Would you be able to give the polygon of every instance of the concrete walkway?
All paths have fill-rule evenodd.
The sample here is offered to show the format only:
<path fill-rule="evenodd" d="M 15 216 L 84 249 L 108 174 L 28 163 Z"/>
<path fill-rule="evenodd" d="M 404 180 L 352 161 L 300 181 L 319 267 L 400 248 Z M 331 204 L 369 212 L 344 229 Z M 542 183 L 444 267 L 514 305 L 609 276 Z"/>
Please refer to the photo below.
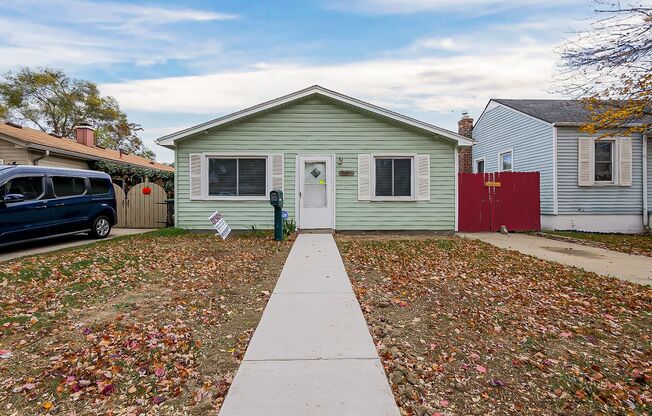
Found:
<path fill-rule="evenodd" d="M 15 245 L 0 248 L 0 262 L 9 260 L 20 257 L 48 252 L 56 250 L 84 245 L 102 240 L 93 239 L 86 234 L 76 234 L 67 236 L 57 237 L 50 239 L 22 243 Z M 112 239 L 120 236 L 145 233 L 153 229 L 135 229 L 113 228 L 110 234 L 106 239 Z"/>
<path fill-rule="evenodd" d="M 253 337 L 220 412 L 220 416 L 336 416 L 398 416 L 399 412 L 359 305 L 355 297 L 333 237 L 325 234 L 300 234 L 294 244 L 276 286 Z"/>
<path fill-rule="evenodd" d="M 631 255 L 610 250 L 524 234 L 513 234 L 505 235 L 498 233 L 459 233 L 462 237 L 478 239 L 502 248 L 514 250 L 546 260 L 558 262 L 566 265 L 578 267 L 598 274 L 613 276 L 628 281 L 645 285 L 652 285 L 652 258 L 647 256 Z"/>

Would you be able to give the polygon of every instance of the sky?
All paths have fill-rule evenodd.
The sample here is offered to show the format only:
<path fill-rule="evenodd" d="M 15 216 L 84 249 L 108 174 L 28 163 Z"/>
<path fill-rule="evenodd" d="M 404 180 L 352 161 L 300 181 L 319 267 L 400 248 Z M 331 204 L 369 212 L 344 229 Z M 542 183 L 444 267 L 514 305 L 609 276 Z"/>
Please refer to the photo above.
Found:
<path fill-rule="evenodd" d="M 555 76 L 562 44 L 593 15 L 594 3 L 590 0 L 292 0 L 185 1 L 0 0 L 0 72 L 26 67 L 48 66 L 62 68 L 75 77 L 97 82 L 103 94 L 115 97 L 131 121 L 143 125 L 142 138 L 160 162 L 172 162 L 174 153 L 155 144 L 155 138 L 316 84 L 454 131 L 463 110 L 476 119 L 490 98 L 555 98 Z"/>

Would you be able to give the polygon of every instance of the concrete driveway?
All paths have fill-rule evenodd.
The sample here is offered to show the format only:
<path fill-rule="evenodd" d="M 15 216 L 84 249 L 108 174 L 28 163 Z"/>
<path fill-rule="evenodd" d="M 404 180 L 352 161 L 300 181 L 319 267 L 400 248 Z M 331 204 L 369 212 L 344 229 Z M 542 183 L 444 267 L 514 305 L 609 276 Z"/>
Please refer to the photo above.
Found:
<path fill-rule="evenodd" d="M 513 234 L 505 235 L 498 233 L 458 233 L 460 237 L 477 239 L 489 243 L 498 247 L 517 251 L 543 259 L 581 268 L 588 271 L 603 275 L 610 275 L 628 281 L 645 285 L 652 285 L 652 257 L 632 255 L 599 248 L 544 238 L 526 234 Z"/>
<path fill-rule="evenodd" d="M 9 260 L 20 257 L 53 251 L 61 249 L 79 246 L 103 240 L 92 239 L 87 234 L 77 234 L 32 242 L 27 242 L 7 247 L 0 248 L 0 262 Z M 111 239 L 126 235 L 140 234 L 153 230 L 151 229 L 134 229 L 114 228 L 106 239 Z"/>

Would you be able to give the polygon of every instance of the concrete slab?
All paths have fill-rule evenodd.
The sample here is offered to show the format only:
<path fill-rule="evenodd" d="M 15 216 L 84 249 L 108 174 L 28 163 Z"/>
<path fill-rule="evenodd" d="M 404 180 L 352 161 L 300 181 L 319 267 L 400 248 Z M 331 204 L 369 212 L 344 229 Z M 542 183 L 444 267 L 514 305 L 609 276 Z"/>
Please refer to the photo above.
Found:
<path fill-rule="evenodd" d="M 290 266 L 285 266 L 273 293 L 348 293 L 352 292 L 351 284 L 346 275 L 343 266 L 326 267 L 316 268 L 318 267 L 302 266 L 296 267 Z"/>
<path fill-rule="evenodd" d="M 581 268 L 594 273 L 616 277 L 623 280 L 646 285 L 652 285 L 652 257 L 631 255 L 610 250 L 525 234 L 516 233 L 505 235 L 498 233 L 461 233 L 460 236 L 467 238 L 474 238 L 502 248 L 514 250 L 543 259 Z"/>
<path fill-rule="evenodd" d="M 301 234 L 295 242 L 276 286 L 253 337 L 220 412 L 220 416 L 276 415 L 281 416 L 399 416 L 399 412 L 361 310 L 353 291 L 334 239 L 329 234 Z"/>
<path fill-rule="evenodd" d="M 91 238 L 86 234 L 74 234 L 50 239 L 31 242 L 20 243 L 15 245 L 0 248 L 0 262 L 10 260 L 15 258 L 48 252 L 66 248 L 76 247 L 100 241 L 104 241 Z M 153 229 L 134 229 L 114 228 L 105 240 L 123 236 L 143 233 L 153 231 Z"/>
<path fill-rule="evenodd" d="M 372 360 L 324 360 L 280 362 L 276 361 L 250 362 L 242 362 L 220 413 L 221 416 L 324 416 L 397 416 L 398 412 L 379 360 Z"/>
<path fill-rule="evenodd" d="M 245 360 L 276 360 L 299 359 L 304 360 L 346 358 L 378 358 L 377 352 L 354 293 L 324 294 L 276 294 L 272 295 L 257 329 L 245 354 Z"/>

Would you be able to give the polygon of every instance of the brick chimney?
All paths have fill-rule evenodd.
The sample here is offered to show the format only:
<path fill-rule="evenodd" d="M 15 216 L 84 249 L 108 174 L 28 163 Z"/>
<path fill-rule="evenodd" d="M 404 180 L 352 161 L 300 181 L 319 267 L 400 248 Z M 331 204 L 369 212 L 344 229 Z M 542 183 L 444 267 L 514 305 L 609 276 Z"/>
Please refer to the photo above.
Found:
<path fill-rule="evenodd" d="M 91 147 L 95 147 L 94 138 L 94 130 L 89 123 L 79 123 L 75 128 L 75 133 L 77 142 L 84 145 Z"/>
<path fill-rule="evenodd" d="M 472 158 L 472 147 L 470 146 L 468 147 L 463 147 L 459 148 L 458 154 L 459 162 L 459 173 L 473 173 Z M 458 122 L 458 134 L 472 139 L 473 118 L 469 117 L 468 112 L 463 112 L 462 117 Z"/>

